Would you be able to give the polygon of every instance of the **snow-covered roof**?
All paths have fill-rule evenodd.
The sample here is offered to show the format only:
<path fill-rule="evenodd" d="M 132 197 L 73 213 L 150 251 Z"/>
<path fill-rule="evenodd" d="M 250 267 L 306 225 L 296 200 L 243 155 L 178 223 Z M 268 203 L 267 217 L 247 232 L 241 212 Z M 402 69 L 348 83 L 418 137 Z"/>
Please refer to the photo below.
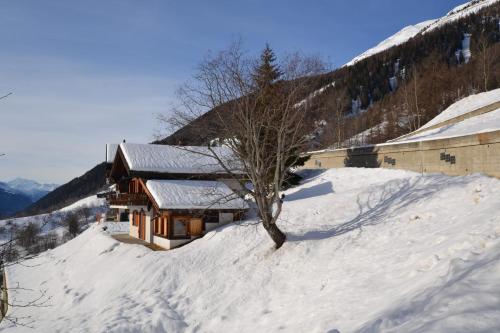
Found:
<path fill-rule="evenodd" d="M 221 182 L 215 181 L 183 180 L 148 180 L 145 185 L 158 205 L 160 209 L 247 209 L 248 205 L 225 184 Z"/>
<path fill-rule="evenodd" d="M 117 150 L 119 145 L 117 144 L 106 144 L 106 162 L 109 163 L 113 163 Z"/>
<path fill-rule="evenodd" d="M 119 145 L 129 167 L 132 171 L 167 173 L 200 174 L 217 173 L 227 173 L 226 171 L 214 157 L 208 147 L 194 146 L 178 146 L 128 143 L 123 143 Z M 212 149 L 216 154 L 220 158 L 224 161 L 226 166 L 234 173 L 242 174 L 241 165 L 233 156 L 230 150 L 224 147 L 213 147 Z"/>

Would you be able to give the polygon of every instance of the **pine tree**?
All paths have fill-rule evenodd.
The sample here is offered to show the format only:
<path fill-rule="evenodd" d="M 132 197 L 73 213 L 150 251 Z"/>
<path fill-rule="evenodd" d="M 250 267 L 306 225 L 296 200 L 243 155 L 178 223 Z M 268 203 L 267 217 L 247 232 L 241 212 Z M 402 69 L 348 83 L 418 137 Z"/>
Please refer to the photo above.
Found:
<path fill-rule="evenodd" d="M 276 63 L 276 59 L 275 55 L 273 51 L 267 43 L 266 46 L 262 52 L 260 57 L 260 61 L 257 67 L 253 76 L 254 80 L 256 84 L 256 88 L 260 90 L 267 89 L 280 78 L 282 74 L 279 67 Z"/>

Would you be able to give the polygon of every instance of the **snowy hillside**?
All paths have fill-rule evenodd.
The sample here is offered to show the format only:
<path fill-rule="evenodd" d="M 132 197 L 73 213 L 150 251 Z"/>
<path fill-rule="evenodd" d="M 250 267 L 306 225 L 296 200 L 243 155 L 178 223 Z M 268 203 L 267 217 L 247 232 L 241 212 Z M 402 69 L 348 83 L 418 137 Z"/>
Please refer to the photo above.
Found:
<path fill-rule="evenodd" d="M 375 54 L 379 53 L 392 47 L 403 43 L 407 41 L 411 38 L 415 36 L 419 33 L 426 27 L 436 20 L 430 20 L 419 23 L 415 25 L 411 25 L 404 28 L 395 34 L 391 36 L 384 40 L 374 47 L 369 49 L 358 56 L 354 58 L 343 66 L 352 66 L 357 62 L 361 60 L 369 57 Z"/>
<path fill-rule="evenodd" d="M 288 235 L 288 240 L 280 250 L 274 251 L 261 226 L 253 226 L 249 220 L 245 226 L 229 225 L 172 252 L 153 252 L 143 246 L 118 243 L 97 224 L 71 241 L 32 260 L 25 265 L 8 269 L 8 283 L 28 286 L 34 290 L 14 290 L 9 296 L 13 302 L 26 302 L 39 296 L 38 290 L 46 290 L 47 307 L 10 308 L 8 315 L 19 318 L 30 316 L 32 328 L 14 327 L 4 319 L 0 327 L 10 332 L 328 332 L 494 332 L 500 325 L 500 194 L 500 181 L 479 175 L 452 177 L 440 175 L 422 175 L 404 171 L 377 169 L 345 169 L 311 174 L 302 185 L 286 192 L 283 217 L 280 223 Z"/>
<path fill-rule="evenodd" d="M 53 231 L 61 233 L 64 228 L 59 224 L 64 218 L 66 213 L 76 210 L 83 207 L 88 207 L 92 209 L 93 213 L 104 212 L 106 203 L 105 199 L 99 198 L 95 195 L 92 196 L 87 197 L 59 210 L 54 211 L 49 214 L 42 214 L 31 216 L 16 218 L 12 218 L 0 220 L 0 227 L 2 227 L 2 232 L 0 232 L 0 243 L 2 243 L 9 239 L 11 233 L 10 232 L 12 228 L 18 228 L 26 225 L 29 223 L 34 223 L 39 225 L 43 225 L 42 233 L 44 234 Z"/>
<path fill-rule="evenodd" d="M 407 26 L 395 34 L 389 37 L 374 47 L 364 52 L 347 63 L 343 66 L 352 66 L 357 62 L 373 55 L 384 51 L 390 48 L 401 44 L 416 36 L 416 35 L 420 33 L 424 34 L 449 23 L 476 12 L 482 8 L 491 5 L 499 0 L 475 0 L 466 3 L 455 8 L 442 17 L 437 19 L 428 20 L 414 25 Z"/>

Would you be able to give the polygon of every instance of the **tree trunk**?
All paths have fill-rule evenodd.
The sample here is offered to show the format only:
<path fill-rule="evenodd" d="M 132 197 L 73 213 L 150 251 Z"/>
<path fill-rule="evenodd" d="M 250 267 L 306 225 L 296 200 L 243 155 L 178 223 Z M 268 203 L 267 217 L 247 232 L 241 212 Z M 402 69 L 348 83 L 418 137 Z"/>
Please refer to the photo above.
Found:
<path fill-rule="evenodd" d="M 265 229 L 268 233 L 271 238 L 274 242 L 276 246 L 276 249 L 279 249 L 283 244 L 286 240 L 286 235 L 280 230 L 276 224 L 272 224 L 264 222 L 263 225 Z"/>

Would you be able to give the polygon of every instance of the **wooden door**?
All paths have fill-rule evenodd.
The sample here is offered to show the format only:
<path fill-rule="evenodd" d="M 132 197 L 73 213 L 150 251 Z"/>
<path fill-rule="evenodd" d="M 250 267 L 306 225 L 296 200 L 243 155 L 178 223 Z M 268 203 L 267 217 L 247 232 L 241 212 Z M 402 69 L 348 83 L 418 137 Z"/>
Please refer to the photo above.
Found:
<path fill-rule="evenodd" d="M 145 213 L 141 212 L 139 220 L 139 238 L 143 240 L 145 240 L 145 233 L 146 217 Z"/>
<path fill-rule="evenodd" d="M 189 228 L 190 226 L 190 234 L 193 236 L 199 236 L 202 234 L 203 230 L 202 223 L 202 219 L 200 218 L 192 218 L 190 221 Z"/>

